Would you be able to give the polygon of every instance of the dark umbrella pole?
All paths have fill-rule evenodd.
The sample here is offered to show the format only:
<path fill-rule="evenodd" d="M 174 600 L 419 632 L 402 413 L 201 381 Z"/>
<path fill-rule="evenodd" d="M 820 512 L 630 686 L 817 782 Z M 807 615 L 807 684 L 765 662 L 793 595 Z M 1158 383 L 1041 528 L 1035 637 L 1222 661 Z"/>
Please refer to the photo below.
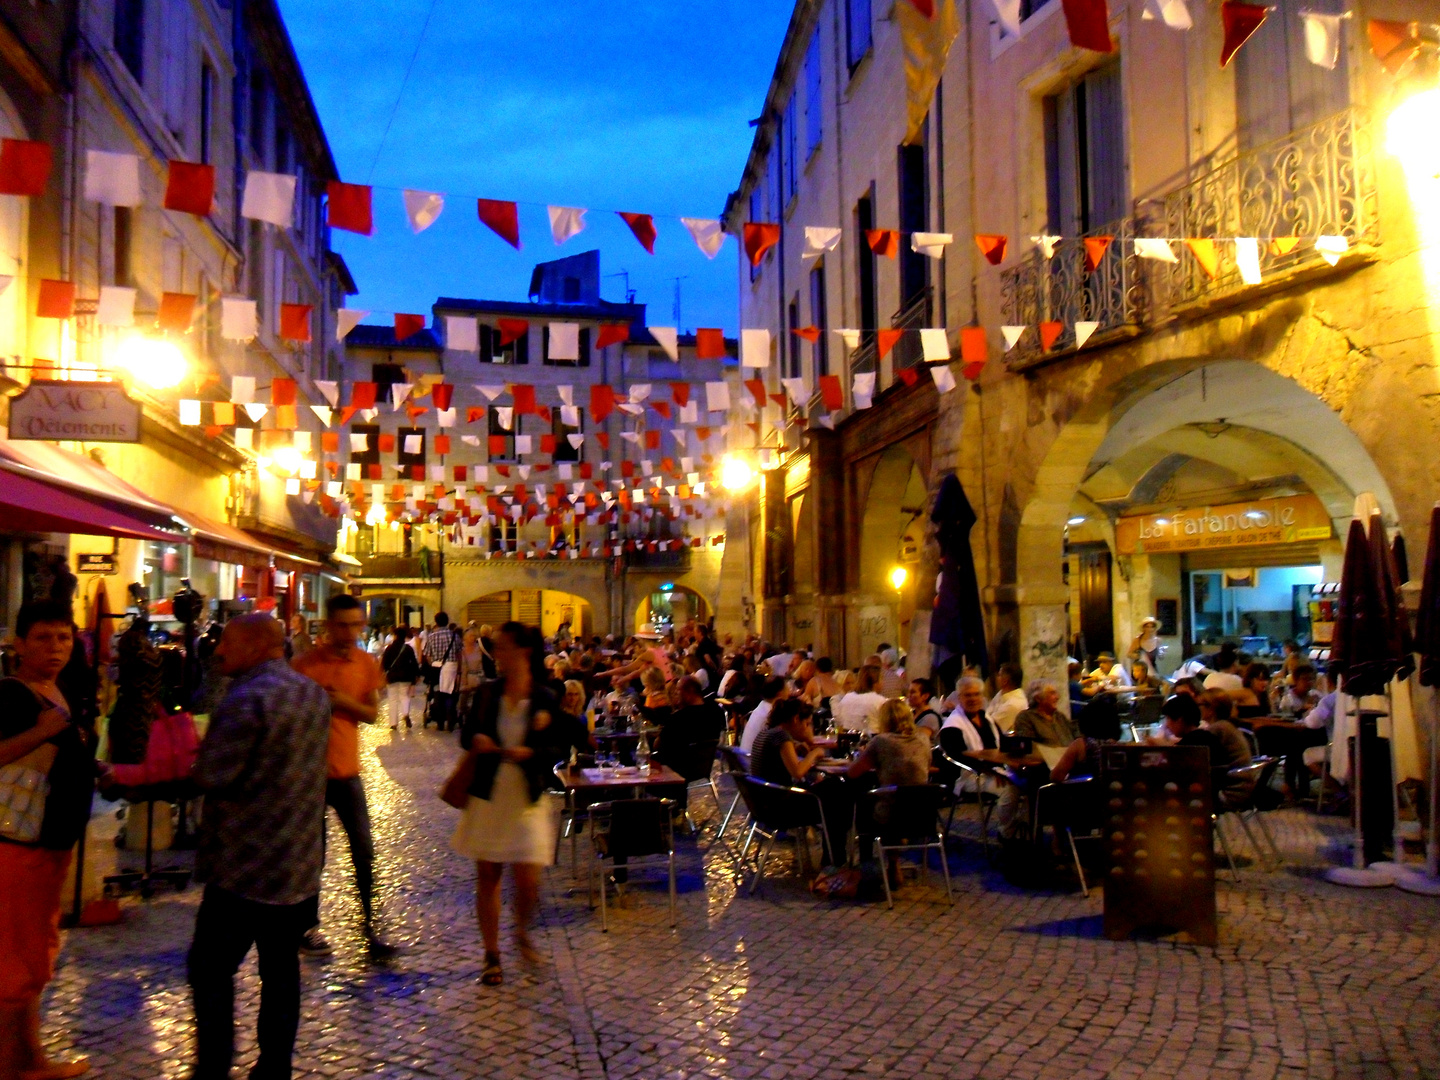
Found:
<path fill-rule="evenodd" d="M 1422 584 L 1415 645 L 1419 656 L 1419 680 L 1422 686 L 1434 688 L 1440 685 L 1440 503 L 1432 511 L 1427 550 L 1422 572 Z M 1427 789 L 1429 807 L 1424 872 L 1408 868 L 1396 876 L 1395 885 L 1407 891 L 1427 895 L 1440 895 L 1440 829 L 1436 826 L 1440 815 L 1440 700 L 1433 692 L 1428 703 L 1429 767 Z"/>

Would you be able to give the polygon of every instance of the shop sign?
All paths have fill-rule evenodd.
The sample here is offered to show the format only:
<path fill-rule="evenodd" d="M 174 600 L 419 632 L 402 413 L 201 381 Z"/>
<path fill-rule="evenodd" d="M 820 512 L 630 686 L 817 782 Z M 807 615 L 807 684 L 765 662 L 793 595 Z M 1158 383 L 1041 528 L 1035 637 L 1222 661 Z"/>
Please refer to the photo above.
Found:
<path fill-rule="evenodd" d="M 15 440 L 114 442 L 140 442 L 141 405 L 128 397 L 120 384 L 107 382 L 85 382 L 62 380 L 33 380 L 23 391 L 9 400 L 8 437 Z"/>
<path fill-rule="evenodd" d="M 114 555 L 107 553 L 82 553 L 77 556 L 77 573 L 88 573 L 111 574 L 116 573 L 116 564 Z"/>
<path fill-rule="evenodd" d="M 1118 518 L 1116 525 L 1116 547 L 1120 554 L 1147 554 L 1224 549 L 1242 549 L 1263 545 L 1308 542 L 1330 539 L 1332 535 L 1331 519 L 1323 504 L 1314 495 L 1295 496 L 1213 506 L 1179 509 L 1162 513 Z"/>

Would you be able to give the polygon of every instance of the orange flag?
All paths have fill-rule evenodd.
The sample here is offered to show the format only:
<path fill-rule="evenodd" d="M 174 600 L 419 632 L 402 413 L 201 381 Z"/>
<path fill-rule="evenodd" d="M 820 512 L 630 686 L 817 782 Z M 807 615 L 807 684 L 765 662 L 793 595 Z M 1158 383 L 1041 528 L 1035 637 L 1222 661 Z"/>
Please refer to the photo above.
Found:
<path fill-rule="evenodd" d="M 1085 237 L 1083 241 L 1085 252 L 1085 264 L 1087 272 L 1095 272 L 1113 240 L 1112 236 Z"/>
<path fill-rule="evenodd" d="M 67 319 L 73 316 L 75 303 L 76 285 L 71 282 L 52 279 L 41 279 L 36 312 L 38 317 L 47 318 Z"/>
<path fill-rule="evenodd" d="M 175 293 L 165 292 L 162 296 L 158 311 L 157 323 L 161 329 L 182 333 L 188 332 L 191 327 L 197 297 L 193 294 Z"/>
<path fill-rule="evenodd" d="M 626 342 L 629 337 L 629 323 L 604 323 L 600 325 L 596 343 L 596 349 L 603 349 L 609 346 Z"/>
<path fill-rule="evenodd" d="M 904 333 L 901 329 L 883 329 L 877 331 L 877 340 L 878 358 L 882 359 L 888 355 Z"/>
<path fill-rule="evenodd" d="M 1391 74 L 1396 74 L 1403 66 L 1417 55 L 1423 46 L 1420 39 L 1411 33 L 1411 23 L 1372 19 L 1366 25 L 1372 53 Z"/>
<path fill-rule="evenodd" d="M 995 234 L 975 234 L 975 240 L 977 245 L 987 261 L 996 266 L 1000 265 L 1005 257 L 1008 241 L 1007 236 Z"/>
<path fill-rule="evenodd" d="M 894 260 L 898 254 L 900 233 L 896 230 L 873 229 L 865 231 L 867 242 L 876 255 Z"/>
<path fill-rule="evenodd" d="M 696 359 L 723 359 L 727 356 L 723 330 L 714 328 L 697 328 L 696 333 Z"/>
<path fill-rule="evenodd" d="M 765 253 L 780 240 L 780 225 L 771 223 L 747 222 L 743 226 L 743 241 L 744 247 L 753 267 L 758 266 Z"/>
<path fill-rule="evenodd" d="M 1046 321 L 1039 324 L 1039 334 L 1043 350 L 1049 351 L 1054 345 L 1064 328 L 1063 323 L 1056 321 Z"/>
<path fill-rule="evenodd" d="M 818 341 L 821 333 L 818 327 L 812 325 L 804 327 L 793 329 L 792 333 L 808 341 L 813 344 Z"/>
<path fill-rule="evenodd" d="M 1284 238 L 1275 238 L 1271 240 L 1269 247 L 1271 254 L 1275 256 L 1280 257 L 1288 254 L 1298 246 L 1299 242 L 1299 237 L 1286 237 Z"/>
<path fill-rule="evenodd" d="M 373 229 L 372 191 L 370 186 L 345 183 L 338 181 L 328 181 L 327 186 L 327 223 L 332 227 L 371 236 Z"/>
<path fill-rule="evenodd" d="M 425 319 L 423 315 L 416 314 L 396 313 L 393 318 L 394 336 L 397 343 L 404 341 L 425 328 Z"/>
<path fill-rule="evenodd" d="M 308 342 L 312 341 L 311 322 L 312 305 L 285 303 L 281 305 L 281 335 L 283 339 L 300 342 Z"/>
<path fill-rule="evenodd" d="M 963 327 L 960 336 L 962 373 L 966 379 L 976 379 L 988 360 L 988 343 L 985 328 L 978 326 Z"/>
<path fill-rule="evenodd" d="M 1215 243 L 1212 239 L 1197 238 L 1185 240 L 1185 244 L 1192 252 L 1209 278 L 1213 280 L 1217 276 L 1219 267 L 1218 254 Z"/>

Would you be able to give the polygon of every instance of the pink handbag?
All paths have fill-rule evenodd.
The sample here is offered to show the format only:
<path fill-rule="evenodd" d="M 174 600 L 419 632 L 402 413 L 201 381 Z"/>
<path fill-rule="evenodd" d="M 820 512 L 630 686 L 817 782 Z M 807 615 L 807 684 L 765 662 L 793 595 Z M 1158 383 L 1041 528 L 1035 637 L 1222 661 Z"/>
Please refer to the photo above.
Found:
<path fill-rule="evenodd" d="M 112 765 L 113 780 L 122 785 L 136 787 L 186 779 L 194 765 L 198 752 L 199 741 L 192 715 L 187 712 L 158 715 L 150 724 L 145 761 L 138 765 Z"/>

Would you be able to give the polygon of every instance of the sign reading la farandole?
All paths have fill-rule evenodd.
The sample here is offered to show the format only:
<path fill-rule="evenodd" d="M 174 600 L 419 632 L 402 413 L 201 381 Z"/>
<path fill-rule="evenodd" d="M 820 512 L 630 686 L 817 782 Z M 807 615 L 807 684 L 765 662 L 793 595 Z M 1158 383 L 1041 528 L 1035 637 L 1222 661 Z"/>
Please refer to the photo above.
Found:
<path fill-rule="evenodd" d="M 141 405 L 129 398 L 119 383 L 33 380 L 23 391 L 9 400 L 8 437 L 13 440 L 108 442 L 140 442 Z"/>
<path fill-rule="evenodd" d="M 1147 554 L 1232 548 L 1240 549 L 1260 545 L 1306 542 L 1328 539 L 1332 536 L 1331 520 L 1323 504 L 1315 496 L 1307 494 L 1242 503 L 1180 509 L 1164 513 L 1119 518 L 1116 523 L 1116 548 L 1122 554 Z"/>

